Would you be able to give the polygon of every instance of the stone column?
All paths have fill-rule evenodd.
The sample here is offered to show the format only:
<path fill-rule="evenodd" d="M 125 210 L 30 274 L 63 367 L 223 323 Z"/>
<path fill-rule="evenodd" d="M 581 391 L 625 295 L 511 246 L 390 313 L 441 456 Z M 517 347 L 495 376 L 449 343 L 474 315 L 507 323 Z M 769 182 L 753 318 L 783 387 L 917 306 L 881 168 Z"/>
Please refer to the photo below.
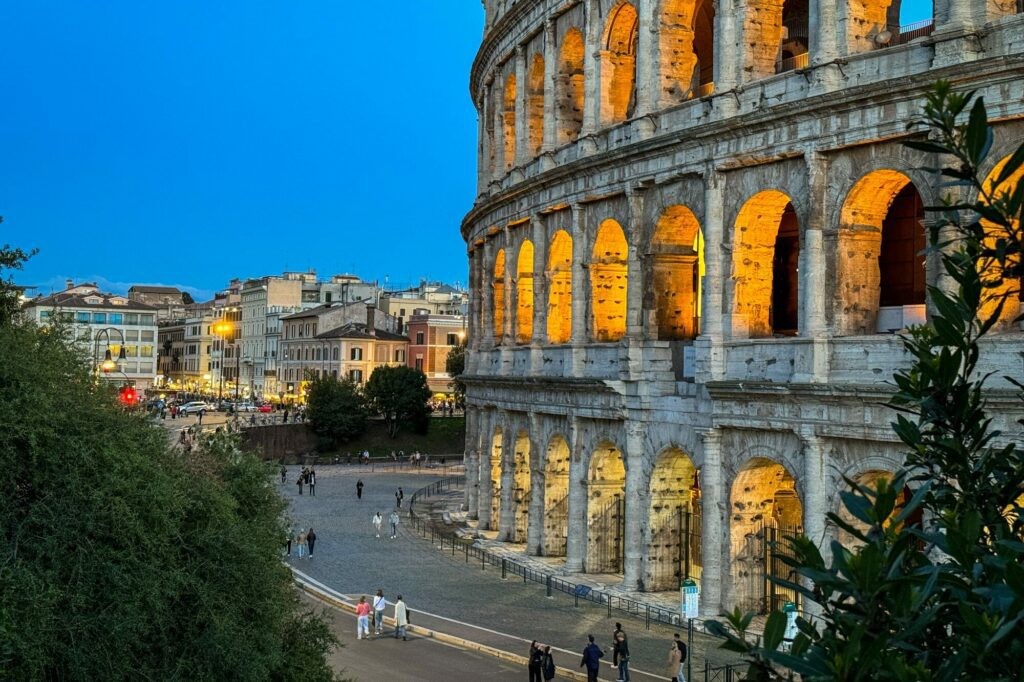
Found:
<path fill-rule="evenodd" d="M 810 61 L 812 65 L 816 65 L 833 61 L 839 56 L 840 44 L 837 28 L 839 23 L 839 8 L 836 0 L 811 0 L 809 7 L 809 13 L 808 24 Z"/>
<path fill-rule="evenodd" d="M 495 141 L 493 137 L 493 127 L 489 135 L 488 130 L 488 120 L 493 126 L 494 118 L 492 109 L 491 84 L 486 84 L 483 88 L 483 93 L 481 97 L 480 116 L 483 122 L 482 129 L 482 185 L 480 189 L 481 193 L 486 192 L 488 186 L 495 176 L 494 168 L 491 164 L 491 154 Z"/>
<path fill-rule="evenodd" d="M 813 340 L 808 357 L 794 373 L 793 381 L 803 383 L 827 382 L 830 350 L 827 337 L 826 302 L 834 299 L 835 293 L 828 291 L 826 271 L 828 265 L 825 251 L 823 233 L 827 226 L 828 188 L 828 162 L 823 155 L 810 152 L 806 156 L 808 179 L 808 209 L 799 258 L 799 270 L 800 274 L 799 291 L 801 312 L 799 323 L 801 336 Z"/>
<path fill-rule="evenodd" d="M 515 526 L 515 506 L 513 496 L 514 491 L 515 427 L 509 420 L 502 432 L 501 484 L 500 507 L 498 530 L 498 540 L 504 542 L 513 537 Z"/>
<path fill-rule="evenodd" d="M 486 134 L 486 115 L 483 97 L 477 101 L 478 123 L 478 157 L 477 180 L 477 191 L 478 195 L 484 192 L 488 182 L 486 165 L 487 161 Z"/>
<path fill-rule="evenodd" d="M 543 555 L 544 512 L 545 504 L 545 484 L 544 477 L 546 452 L 543 448 L 541 440 L 541 424 L 537 413 L 530 412 L 529 416 L 530 434 L 530 498 L 528 512 L 528 523 L 526 537 L 527 553 L 533 555 Z"/>
<path fill-rule="evenodd" d="M 480 248 L 480 256 L 481 264 L 479 277 L 480 281 L 479 293 L 480 299 L 480 332 L 477 347 L 481 350 L 492 348 L 494 344 L 493 315 L 493 254 L 494 250 L 493 241 L 487 240 Z"/>
<path fill-rule="evenodd" d="M 465 504 L 470 519 L 478 519 L 479 492 L 480 482 L 480 438 L 478 420 L 478 410 L 474 407 L 467 406 L 465 418 L 466 428 L 465 491 Z"/>
<path fill-rule="evenodd" d="M 705 267 L 700 335 L 695 344 L 698 380 L 703 382 L 722 378 L 725 372 L 724 329 L 724 319 L 728 313 L 725 309 L 725 288 L 730 267 L 725 261 L 730 252 L 724 249 L 726 230 L 724 223 L 724 203 L 725 177 L 709 168 L 705 175 L 705 213 L 703 226 Z"/>
<path fill-rule="evenodd" d="M 542 345 L 546 337 L 547 293 L 548 286 L 547 279 L 544 275 L 547 258 L 547 242 L 544 221 L 541 216 L 534 216 L 531 220 L 531 240 L 534 245 L 533 291 L 534 297 L 532 341 L 533 345 Z"/>
<path fill-rule="evenodd" d="M 583 442 L 584 435 L 578 419 L 573 417 L 570 425 L 571 455 L 568 486 L 568 524 L 566 558 L 564 570 L 571 573 L 583 572 L 588 542 L 587 529 L 587 459 Z"/>
<path fill-rule="evenodd" d="M 494 426 L 493 417 L 493 411 L 488 411 L 485 417 L 480 420 L 483 426 L 482 446 L 479 454 L 478 465 L 478 506 L 477 511 L 478 529 L 485 530 L 490 528 L 491 520 L 491 499 L 493 492 L 490 476 L 492 452 L 491 440 Z"/>
<path fill-rule="evenodd" d="M 556 147 L 557 126 L 556 115 L 556 94 L 558 62 L 558 57 L 556 45 L 556 24 L 551 18 L 545 22 L 544 33 L 544 93 L 543 134 L 541 152 L 549 152 Z"/>
<path fill-rule="evenodd" d="M 512 250 L 512 237 L 510 228 L 506 226 L 503 231 L 506 258 L 504 284 L 505 289 L 504 304 L 504 315 L 501 345 L 510 346 L 514 344 L 514 335 L 513 316 L 515 311 L 514 302 L 516 295 L 515 287 L 517 276 L 517 264 L 518 250 Z"/>
<path fill-rule="evenodd" d="M 802 484 L 803 490 L 803 522 L 805 535 L 818 546 L 827 563 L 829 559 L 829 548 L 826 533 L 827 493 L 827 482 L 825 476 L 825 461 L 827 457 L 827 447 L 823 439 L 814 433 L 813 427 L 806 427 L 799 435 L 803 442 L 803 459 L 804 467 Z M 804 614 L 815 616 L 820 614 L 820 606 L 812 603 L 803 603 Z M 810 581 L 805 581 L 806 586 L 810 587 Z"/>
<path fill-rule="evenodd" d="M 735 6 L 737 0 L 720 0 L 714 18 L 714 30 L 716 38 L 714 46 L 714 79 L 716 92 L 723 92 L 733 89 L 740 81 L 741 62 L 745 47 L 739 43 L 743 28 L 736 23 L 742 17 Z M 730 107 L 730 111 L 735 108 L 735 104 L 728 100 L 723 100 L 721 105 Z"/>
<path fill-rule="evenodd" d="M 644 206 L 643 189 L 634 189 L 629 191 L 627 198 L 629 209 L 627 271 L 627 306 L 626 333 L 631 337 L 639 338 L 643 336 L 643 305 L 644 279 L 640 252 L 645 243 L 643 226 Z"/>
<path fill-rule="evenodd" d="M 505 174 L 504 103 L 504 90 L 505 82 L 500 73 L 496 73 L 494 79 L 492 90 L 491 104 L 493 109 L 492 116 L 494 123 L 494 134 L 493 138 L 494 152 L 494 172 L 491 179 L 501 179 Z"/>
<path fill-rule="evenodd" d="M 659 3 L 654 0 L 637 0 L 638 22 L 638 38 L 636 62 L 636 103 L 634 117 L 646 116 L 655 109 L 660 89 L 660 79 L 659 75 L 660 53 L 658 35 L 656 28 L 659 23 L 657 19 L 657 7 Z"/>
<path fill-rule="evenodd" d="M 701 502 L 702 524 L 702 575 L 700 587 L 700 614 L 708 616 L 717 616 L 722 610 L 722 585 L 728 561 L 723 562 L 723 558 L 728 557 L 731 549 L 724 522 L 729 498 L 723 469 L 721 429 L 712 428 L 700 432 L 703 450 L 703 464 L 700 469 L 702 498 Z"/>
<path fill-rule="evenodd" d="M 598 4 L 598 0 L 585 0 L 584 9 L 585 32 L 584 41 L 584 108 L 582 125 L 580 137 L 594 133 L 598 128 L 601 102 L 600 91 L 600 78 L 599 57 L 600 43 L 603 26 Z"/>
<path fill-rule="evenodd" d="M 575 203 L 572 207 L 572 233 L 573 243 L 572 266 L 572 317 L 571 344 L 576 345 L 588 342 L 587 320 L 588 314 L 589 286 L 587 265 L 589 261 L 588 254 L 588 242 L 584 220 L 584 207 Z"/>
<path fill-rule="evenodd" d="M 650 496 L 649 489 L 650 470 L 644 451 L 644 435 L 646 424 L 636 420 L 630 420 L 626 428 L 625 457 L 626 470 L 625 474 L 624 527 L 624 544 L 623 589 L 634 590 L 639 588 L 642 582 L 645 529 Z"/>
<path fill-rule="evenodd" d="M 527 122 L 527 102 L 528 98 L 526 52 L 522 45 L 518 45 L 515 50 L 516 97 L 515 102 L 515 133 L 516 137 L 515 154 L 515 166 L 521 166 L 530 160 L 529 133 Z"/>

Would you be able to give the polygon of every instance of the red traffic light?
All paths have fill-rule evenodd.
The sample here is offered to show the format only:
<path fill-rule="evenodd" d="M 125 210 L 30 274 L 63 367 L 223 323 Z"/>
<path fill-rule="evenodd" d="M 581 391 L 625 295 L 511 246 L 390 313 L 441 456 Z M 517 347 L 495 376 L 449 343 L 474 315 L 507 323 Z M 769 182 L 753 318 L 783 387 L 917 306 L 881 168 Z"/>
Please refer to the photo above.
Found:
<path fill-rule="evenodd" d="M 125 406 L 133 406 L 137 404 L 139 397 L 137 392 L 131 385 L 124 385 L 119 391 L 119 401 Z"/>

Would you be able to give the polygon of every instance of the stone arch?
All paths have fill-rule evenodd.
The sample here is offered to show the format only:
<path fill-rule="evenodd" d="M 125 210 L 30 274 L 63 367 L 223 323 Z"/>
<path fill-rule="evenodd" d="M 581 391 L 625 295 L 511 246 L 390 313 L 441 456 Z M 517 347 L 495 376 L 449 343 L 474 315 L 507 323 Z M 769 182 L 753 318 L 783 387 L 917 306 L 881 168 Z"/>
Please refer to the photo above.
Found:
<path fill-rule="evenodd" d="M 517 543 L 525 542 L 529 520 L 529 504 L 531 496 L 531 471 L 530 460 L 531 446 L 529 434 L 523 430 L 519 430 L 516 435 L 512 462 L 513 472 L 512 511 L 514 518 L 511 541 Z"/>
<path fill-rule="evenodd" d="M 577 139 L 582 128 L 585 92 L 584 81 L 584 41 L 582 32 L 578 28 L 572 27 L 567 30 L 563 36 L 559 54 L 559 65 L 556 86 L 556 123 L 558 144 L 565 144 Z"/>
<path fill-rule="evenodd" d="M 860 178 L 847 195 L 842 207 L 838 229 L 837 279 L 838 295 L 837 334 L 865 334 L 903 328 L 906 315 L 914 315 L 914 321 L 923 321 L 926 285 L 924 250 L 926 246 L 923 201 L 913 182 L 902 172 L 890 169 L 877 169 Z"/>
<path fill-rule="evenodd" d="M 489 530 L 498 530 L 500 520 L 502 480 L 503 430 L 500 426 L 494 428 L 491 444 L 490 470 L 489 474 L 491 482 L 491 507 L 490 526 Z"/>
<path fill-rule="evenodd" d="M 700 490 L 697 470 L 691 458 L 678 447 L 672 446 L 662 451 L 656 459 L 650 481 L 650 504 L 648 524 L 650 530 L 644 583 L 649 591 L 677 590 L 681 581 L 688 578 L 699 579 L 701 574 L 701 519 Z"/>
<path fill-rule="evenodd" d="M 662 340 L 693 339 L 700 333 L 702 286 L 705 272 L 703 236 L 697 218 L 687 206 L 674 205 L 666 208 L 658 219 L 651 241 L 651 259 L 652 282 L 657 328 L 657 338 Z"/>
<path fill-rule="evenodd" d="M 571 452 L 566 438 L 560 434 L 556 434 L 549 442 L 544 463 L 544 525 L 543 552 L 545 556 L 565 556 L 567 543 L 568 525 L 569 470 L 571 457 Z"/>
<path fill-rule="evenodd" d="M 798 328 L 799 308 L 798 292 L 799 224 L 791 199 L 779 190 L 766 190 L 753 195 L 741 208 L 736 219 L 733 240 L 733 261 L 734 311 L 745 326 L 745 330 L 733 330 L 735 336 L 766 337 L 775 334 L 793 335 Z"/>
<path fill-rule="evenodd" d="M 528 148 L 531 155 L 535 156 L 540 153 L 543 142 L 544 114 L 544 90 L 545 68 L 544 58 L 542 54 L 536 53 L 531 58 L 527 76 L 526 109 L 528 140 Z"/>
<path fill-rule="evenodd" d="M 839 36 L 846 35 L 850 53 L 869 51 L 877 47 L 873 39 L 884 31 L 889 31 L 894 35 L 898 34 L 900 25 L 901 0 L 849 0 L 846 8 L 848 13 L 845 30 L 840 32 Z"/>
<path fill-rule="evenodd" d="M 713 84 L 714 23 L 714 6 L 712 0 L 664 0 L 659 35 L 662 72 L 662 86 L 664 98 L 671 103 L 681 102 L 697 94 L 710 94 L 710 88 L 704 87 Z"/>
<path fill-rule="evenodd" d="M 807 65 L 809 42 L 809 0 L 746 0 L 747 7 L 744 23 L 744 33 L 748 49 L 745 59 L 745 69 L 753 80 Z"/>
<path fill-rule="evenodd" d="M 639 25 L 638 14 L 634 5 L 626 0 L 621 0 L 611 10 L 606 21 L 602 49 L 599 54 L 600 66 L 600 122 L 606 124 L 616 123 L 632 118 L 636 102 L 636 60 Z"/>
<path fill-rule="evenodd" d="M 1005 301 L 997 322 L 993 329 L 1000 331 L 1010 329 L 1012 324 L 1024 307 L 1021 303 L 1024 299 L 1024 270 L 1022 266 L 1020 253 L 1007 257 L 1005 276 L 1003 267 L 993 260 L 981 263 L 980 267 L 986 287 L 980 313 L 982 320 L 995 314 L 1000 301 Z M 988 203 L 988 197 L 995 202 L 1024 181 L 1024 167 L 1019 168 L 1002 182 L 996 183 L 1011 157 L 1009 154 L 997 162 L 983 183 L 983 192 L 978 201 Z M 1020 227 L 1017 220 L 1013 221 L 1010 231 L 990 221 L 982 220 L 986 235 L 985 243 L 987 247 L 994 248 L 1000 239 L 1007 239 L 1013 234 L 1018 239 L 1020 235 Z"/>
<path fill-rule="evenodd" d="M 573 239 L 565 230 L 558 230 L 550 241 L 546 271 L 548 281 L 547 332 L 548 342 L 554 344 L 568 343 L 571 337 L 572 325 L 572 273 Z"/>
<path fill-rule="evenodd" d="M 517 262 L 516 293 L 516 344 L 527 344 L 532 341 L 533 333 L 534 293 L 534 246 L 530 240 L 524 240 L 520 247 Z"/>
<path fill-rule="evenodd" d="M 628 245 L 622 226 L 614 219 L 607 219 L 601 222 L 595 239 L 590 266 L 592 327 L 594 341 L 616 342 L 625 335 L 626 327 L 628 268 Z"/>
<path fill-rule="evenodd" d="M 504 329 L 505 305 L 506 290 L 505 285 L 506 258 L 504 249 L 499 249 L 495 258 L 492 283 L 492 302 L 493 330 L 495 340 L 500 343 L 503 337 Z"/>
<path fill-rule="evenodd" d="M 788 551 L 783 537 L 803 532 L 803 507 L 797 492 L 795 479 L 785 466 L 765 457 L 753 457 L 745 462 L 733 479 L 730 500 L 730 558 L 733 598 L 733 605 L 741 610 L 762 613 L 780 609 L 786 601 L 797 601 L 798 594 L 770 583 L 767 576 L 774 576 L 796 581 L 796 574 L 774 555 Z"/>
<path fill-rule="evenodd" d="M 591 454 L 587 478 L 587 518 L 588 524 L 586 561 L 585 565 L 587 573 L 621 573 L 623 569 L 624 553 L 624 523 L 625 467 L 621 451 L 610 440 L 601 440 Z"/>
<path fill-rule="evenodd" d="M 515 73 L 510 73 L 507 77 L 504 84 L 502 101 L 503 149 L 505 170 L 511 169 L 515 163 L 516 143 L 516 114 L 515 110 L 517 93 L 517 85 Z"/>

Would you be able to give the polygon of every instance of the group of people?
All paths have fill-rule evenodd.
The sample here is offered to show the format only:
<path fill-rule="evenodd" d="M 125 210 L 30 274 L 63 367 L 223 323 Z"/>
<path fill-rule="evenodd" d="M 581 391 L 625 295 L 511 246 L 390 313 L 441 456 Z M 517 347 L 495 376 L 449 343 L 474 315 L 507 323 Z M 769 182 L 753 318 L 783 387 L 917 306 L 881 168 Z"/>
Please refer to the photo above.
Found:
<path fill-rule="evenodd" d="M 400 521 L 400 518 L 397 510 L 393 510 L 389 516 L 389 521 L 391 533 L 388 539 L 395 539 L 397 536 L 397 532 Z M 383 517 L 380 511 L 377 511 L 372 518 L 372 524 L 375 530 L 375 536 L 379 539 L 383 521 Z"/>
<path fill-rule="evenodd" d="M 370 639 L 371 626 L 377 638 L 383 634 L 384 619 L 387 603 L 382 590 L 378 589 L 370 605 L 365 596 L 361 596 L 356 607 L 357 623 L 357 639 Z M 407 627 L 409 623 L 409 612 L 402 596 L 398 595 L 394 604 L 394 617 L 395 625 L 394 636 L 397 640 L 400 636 L 403 641 L 407 640 Z"/>
<path fill-rule="evenodd" d="M 310 496 L 315 496 L 316 484 L 316 473 L 314 469 L 310 467 L 303 467 L 298 476 L 296 482 L 298 486 L 298 494 L 303 495 L 303 485 L 307 485 Z M 286 468 L 282 463 L 280 472 L 282 485 L 285 481 L 287 472 Z"/>
<path fill-rule="evenodd" d="M 618 676 L 616 682 L 629 682 L 630 678 L 629 670 L 630 654 L 628 639 L 621 623 L 615 622 L 615 629 L 612 634 L 612 667 L 616 668 Z M 685 663 L 687 659 L 687 648 L 677 632 L 673 637 L 668 654 L 669 676 L 673 682 L 686 682 L 685 673 Z M 592 682 L 597 680 L 600 666 L 600 661 L 604 656 L 604 652 L 595 642 L 594 635 L 588 635 L 588 643 L 583 651 L 580 666 L 587 668 L 588 680 Z M 531 682 L 535 679 L 531 668 Z"/>
<path fill-rule="evenodd" d="M 556 668 L 550 646 L 541 644 L 535 640 L 531 643 L 528 655 L 528 666 L 530 682 L 539 682 L 555 679 Z"/>
<path fill-rule="evenodd" d="M 292 555 L 293 540 L 295 545 L 298 558 L 312 558 L 317 536 L 312 527 L 307 530 L 300 528 L 297 533 L 289 532 L 286 538 L 286 553 L 290 558 Z"/>

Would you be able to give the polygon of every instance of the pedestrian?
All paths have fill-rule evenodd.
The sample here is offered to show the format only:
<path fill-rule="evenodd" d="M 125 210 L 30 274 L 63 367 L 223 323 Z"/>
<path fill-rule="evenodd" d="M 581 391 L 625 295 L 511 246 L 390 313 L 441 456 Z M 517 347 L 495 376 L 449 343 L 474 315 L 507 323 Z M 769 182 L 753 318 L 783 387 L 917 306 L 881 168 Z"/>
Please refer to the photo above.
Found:
<path fill-rule="evenodd" d="M 288 423 L 289 410 L 287 407 L 284 409 L 283 418 L 283 423 Z"/>
<path fill-rule="evenodd" d="M 396 506 L 399 510 L 401 507 L 401 499 L 400 492 L 396 489 L 395 496 L 396 502 Z"/>
<path fill-rule="evenodd" d="M 542 682 L 543 654 L 537 640 L 531 642 L 528 654 L 528 669 L 530 682 Z"/>
<path fill-rule="evenodd" d="M 547 682 L 554 679 L 556 672 L 556 668 L 550 646 L 545 646 L 543 650 L 542 669 L 543 679 Z"/>
<path fill-rule="evenodd" d="M 401 486 L 398 489 L 398 498 L 399 502 L 398 507 L 401 508 L 401 504 L 404 500 L 404 492 Z"/>
<path fill-rule="evenodd" d="M 629 682 L 630 678 L 629 671 L 629 663 L 630 657 L 627 637 L 625 633 L 621 631 L 616 636 L 614 645 L 618 661 L 618 682 Z"/>
<path fill-rule="evenodd" d="M 583 650 L 581 662 L 579 667 L 586 667 L 588 678 L 588 682 L 596 682 L 598 679 L 600 660 L 604 656 L 604 652 L 595 643 L 593 635 L 588 635 L 588 644 Z"/>
<path fill-rule="evenodd" d="M 366 603 L 366 596 L 361 596 L 356 608 L 357 620 L 357 639 L 363 639 L 363 634 L 369 639 L 369 622 L 370 604 Z"/>
<path fill-rule="evenodd" d="M 378 636 L 382 634 L 384 615 L 387 603 L 382 590 L 378 589 L 373 601 L 374 622 L 375 628 L 375 634 Z"/>
<path fill-rule="evenodd" d="M 393 510 L 390 515 L 389 520 L 391 528 L 391 534 L 390 539 L 395 539 L 397 536 L 397 529 L 400 521 L 398 512 L 395 510 Z"/>
<path fill-rule="evenodd" d="M 307 538 L 305 531 L 301 528 L 297 536 L 297 550 L 299 559 L 304 558 L 305 554 Z"/>
<path fill-rule="evenodd" d="M 364 484 L 360 478 L 356 485 L 357 495 L 357 499 L 361 500 Z"/>
<path fill-rule="evenodd" d="M 317 537 L 312 527 L 307 531 L 308 557 L 312 559 L 315 544 Z"/>
<path fill-rule="evenodd" d="M 307 475 L 307 480 L 309 492 L 310 496 L 315 496 L 316 474 L 314 469 L 310 469 Z"/>
<path fill-rule="evenodd" d="M 670 674 L 675 682 L 686 682 L 685 671 L 685 665 L 687 658 L 687 647 L 682 641 L 679 634 L 675 632 L 669 654 Z"/>
<path fill-rule="evenodd" d="M 398 595 L 394 607 L 395 629 L 394 638 L 401 637 L 403 641 L 407 641 L 406 633 L 406 629 L 409 623 L 409 613 L 406 605 L 403 600 L 402 595 Z"/>
<path fill-rule="evenodd" d="M 624 632 L 621 622 L 616 622 L 611 638 L 612 642 L 613 651 L 612 666 L 618 666 L 618 649 L 616 645 L 619 634 Z"/>
<path fill-rule="evenodd" d="M 304 476 L 301 472 L 297 479 L 297 480 L 298 489 L 300 497 L 303 493 L 303 482 Z"/>
<path fill-rule="evenodd" d="M 289 558 L 292 553 L 293 528 L 288 528 L 285 535 L 286 550 L 286 554 Z"/>
<path fill-rule="evenodd" d="M 204 409 L 200 409 L 198 413 L 198 424 L 202 425 L 203 418 L 205 414 L 205 410 Z"/>
<path fill-rule="evenodd" d="M 256 426 L 257 420 L 256 414 L 252 413 L 249 420 L 250 426 Z"/>
<path fill-rule="evenodd" d="M 375 514 L 372 521 L 375 531 L 375 537 L 378 538 L 380 537 L 380 532 L 383 519 L 381 514 L 378 510 Z"/>
<path fill-rule="evenodd" d="M 285 465 L 282 463 L 280 468 L 280 472 L 281 484 L 284 484 L 286 481 L 287 470 Z"/>

